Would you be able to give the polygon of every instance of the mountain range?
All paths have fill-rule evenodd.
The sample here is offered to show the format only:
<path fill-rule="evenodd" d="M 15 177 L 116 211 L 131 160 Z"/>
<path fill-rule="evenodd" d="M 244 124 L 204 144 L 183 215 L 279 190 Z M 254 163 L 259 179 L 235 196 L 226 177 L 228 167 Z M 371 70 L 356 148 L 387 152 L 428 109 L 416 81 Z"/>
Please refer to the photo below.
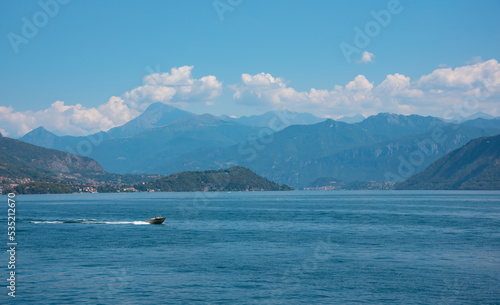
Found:
<path fill-rule="evenodd" d="M 331 120 L 309 126 L 291 126 L 274 134 L 271 142 L 264 145 L 252 141 L 204 152 L 198 151 L 184 155 L 182 159 L 169 165 L 174 172 L 182 168 L 196 169 L 203 168 L 218 168 L 238 164 L 249 168 L 271 180 L 297 187 L 303 187 L 320 177 L 329 177 L 347 182 L 360 181 L 384 181 L 399 182 L 423 170 L 431 163 L 448 152 L 463 145 L 472 139 L 483 136 L 500 134 L 500 121 L 495 121 L 496 127 L 484 127 L 450 124 L 436 118 L 428 117 L 379 114 L 356 124 L 348 124 Z M 436 134 L 440 134 L 439 140 L 435 141 Z"/>
<path fill-rule="evenodd" d="M 408 116 L 383 113 L 358 121 L 360 117 L 355 118 L 353 123 L 318 118 L 311 115 L 288 112 L 269 112 L 259 116 L 233 118 L 225 116 L 218 117 L 208 114 L 198 115 L 157 103 L 151 105 L 143 114 L 122 126 L 85 137 L 57 136 L 40 127 L 21 137 L 22 141 L 49 148 L 78 153 L 95 159 L 109 172 L 170 174 L 185 171 L 216 170 L 237 165 L 244 166 L 272 181 L 297 187 L 303 187 L 322 177 L 350 182 L 357 181 L 383 181 L 400 182 L 423 170 L 430 164 L 451 151 L 460 147 L 475 138 L 500 134 L 500 120 L 479 118 L 457 124 L 434 117 L 413 115 Z"/>

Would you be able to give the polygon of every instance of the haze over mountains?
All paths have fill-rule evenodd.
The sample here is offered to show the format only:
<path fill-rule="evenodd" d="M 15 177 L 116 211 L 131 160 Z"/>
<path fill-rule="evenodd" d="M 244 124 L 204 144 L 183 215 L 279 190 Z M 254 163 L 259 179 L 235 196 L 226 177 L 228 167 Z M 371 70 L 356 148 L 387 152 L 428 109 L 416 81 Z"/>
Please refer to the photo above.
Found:
<path fill-rule="evenodd" d="M 243 116 L 239 118 L 235 118 L 224 115 L 220 118 L 231 121 L 236 122 L 243 125 L 261 127 L 268 127 L 272 126 L 275 121 L 281 123 L 276 125 L 273 129 L 280 130 L 287 127 L 291 125 L 307 125 L 317 123 L 325 120 L 308 113 L 302 113 L 292 112 L 286 110 L 282 111 L 270 111 L 265 113 L 261 115 Z"/>
<path fill-rule="evenodd" d="M 318 118 L 309 114 L 287 112 L 269 112 L 259 116 L 233 118 L 225 116 L 217 117 L 209 114 L 197 115 L 160 103 L 151 105 L 144 113 L 122 126 L 86 137 L 57 136 L 40 127 L 21 137 L 22 141 L 49 148 L 78 153 L 96 159 L 108 172 L 123 173 L 146 173 L 169 174 L 190 170 L 201 170 L 225 168 L 236 165 L 244 166 L 273 181 L 298 187 L 305 186 L 317 179 L 323 177 L 345 181 L 385 181 L 400 182 L 421 171 L 438 158 L 478 137 L 500 134 L 500 120 L 480 118 L 485 116 L 478 113 L 478 118 L 457 124 L 437 118 L 414 115 L 407 116 L 382 113 L 359 121 L 362 117 L 345 118 L 349 123 Z"/>
<path fill-rule="evenodd" d="M 210 152 L 193 152 L 171 166 L 179 165 L 190 168 L 206 167 L 215 168 L 237 164 L 247 167 L 272 180 L 298 187 L 304 186 L 321 177 L 327 177 L 347 182 L 358 181 L 386 181 L 399 182 L 424 169 L 431 163 L 448 152 L 463 145 L 472 139 L 486 135 L 500 134 L 500 121 L 496 121 L 496 127 L 469 126 L 464 124 L 448 124 L 436 118 L 428 117 L 379 114 L 356 124 L 348 124 L 331 120 L 309 126 L 291 126 L 274 134 L 271 142 L 263 146 L 251 141 L 235 146 L 217 149 Z M 171 170 L 181 170 L 175 167 Z"/>

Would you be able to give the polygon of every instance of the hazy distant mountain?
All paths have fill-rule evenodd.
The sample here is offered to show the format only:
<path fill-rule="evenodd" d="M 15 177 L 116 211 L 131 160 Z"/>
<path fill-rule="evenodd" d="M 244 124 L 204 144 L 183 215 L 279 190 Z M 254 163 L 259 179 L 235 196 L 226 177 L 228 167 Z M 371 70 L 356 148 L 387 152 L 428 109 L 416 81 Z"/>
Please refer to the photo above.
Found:
<path fill-rule="evenodd" d="M 24 142 L 29 143 L 47 148 L 52 148 L 56 146 L 56 142 L 58 141 L 60 137 L 50 132 L 43 127 L 41 126 L 35 129 L 34 129 L 19 139 L 23 141 Z"/>
<path fill-rule="evenodd" d="M 307 113 L 303 113 L 291 112 L 287 110 L 282 111 L 270 111 L 260 115 L 244 116 L 239 118 L 235 118 L 227 116 L 221 116 L 221 118 L 239 123 L 244 125 L 262 127 L 269 127 L 274 130 L 280 130 L 292 125 L 308 125 L 317 123 L 326 120 Z"/>
<path fill-rule="evenodd" d="M 58 136 L 48 131 L 43 127 L 41 126 L 29 132 L 25 135 L 19 139 L 24 142 L 46 148 L 59 150 L 62 151 L 68 151 L 75 147 L 83 141 L 87 141 L 87 137 L 81 136 Z M 98 133 L 90 136 L 97 138 L 102 139 L 106 137 L 106 135 L 103 131 Z"/>
<path fill-rule="evenodd" d="M 251 133 L 255 132 L 255 128 L 224 120 L 209 114 L 202 115 L 188 115 L 164 126 L 153 128 L 136 135 L 126 138 L 108 140 L 94 147 L 90 156 L 102 164 L 107 171 L 119 173 L 173 173 L 162 169 L 174 159 L 198 149 L 210 149 L 233 145 L 246 140 Z"/>
<path fill-rule="evenodd" d="M 47 148 L 56 149 L 64 151 L 75 151 L 75 147 L 81 143 L 88 142 L 90 138 L 92 143 L 96 142 L 96 138 L 99 142 L 130 137 L 134 136 L 157 127 L 164 126 L 185 117 L 191 117 L 188 121 L 190 122 L 196 115 L 159 102 L 150 105 L 141 115 L 121 126 L 113 128 L 106 132 L 101 132 L 87 136 L 58 136 L 48 131 L 44 127 L 39 127 L 29 132 L 19 139 L 25 142 Z M 266 127 L 270 127 L 274 130 L 280 130 L 291 125 L 299 124 L 303 125 L 316 123 L 325 120 L 306 113 L 300 113 L 290 112 L 285 110 L 280 112 L 276 111 L 272 111 L 261 115 L 257 115 L 248 117 L 234 118 L 227 116 L 216 117 L 210 115 L 213 121 L 220 120 L 229 121 L 248 126 Z M 201 116 L 205 116 L 204 124 L 208 123 L 206 114 Z"/>
<path fill-rule="evenodd" d="M 107 133 L 108 136 L 115 139 L 129 137 L 153 128 L 166 125 L 181 118 L 189 115 L 193 115 L 192 113 L 178 109 L 160 102 L 158 102 L 150 105 L 141 115 L 121 126 L 110 129 Z"/>
<path fill-rule="evenodd" d="M 371 134 L 376 135 L 382 139 L 392 139 L 408 135 L 413 135 L 425 133 L 429 130 L 438 126 L 442 126 L 446 123 L 441 119 L 429 116 L 409 115 L 410 116 L 386 113 L 381 113 L 377 115 L 371 116 L 361 122 L 354 124 L 361 127 Z"/>
<path fill-rule="evenodd" d="M 494 119 L 495 117 L 489 114 L 480 111 L 465 117 L 455 117 L 447 121 L 454 123 L 459 123 L 467 121 L 474 120 L 479 118 L 489 120 Z"/>
<path fill-rule="evenodd" d="M 500 121 L 499 119 L 489 119 L 477 118 L 475 119 L 469 120 L 462 123 L 463 125 L 479 127 L 485 127 L 494 128 L 498 126 Z"/>
<path fill-rule="evenodd" d="M 357 114 L 353 116 L 345 116 L 339 119 L 336 120 L 339 121 L 347 123 L 351 123 L 350 124 L 362 122 L 365 118 L 363 115 Z"/>
<path fill-rule="evenodd" d="M 192 114 L 161 103 L 151 105 L 143 114 L 124 125 L 104 132 L 84 137 L 58 136 L 40 127 L 28 133 L 21 138 L 22 141 L 48 148 L 80 153 L 98 160 L 108 171 L 118 173 L 154 172 L 158 167 L 162 167 L 168 160 L 202 147 L 212 148 L 233 145 L 246 140 L 249 135 L 255 128 L 228 121 L 209 114 L 199 115 Z"/>
<path fill-rule="evenodd" d="M 395 188 L 402 189 L 455 189 L 500 190 L 500 135 L 490 137 L 485 137 L 473 140 L 468 143 L 464 146 L 449 153 L 433 163 L 426 169 L 422 172 L 413 176 L 404 182 L 397 184 Z"/>
<path fill-rule="evenodd" d="M 328 156 L 341 151 L 395 139 L 405 136 L 422 134 L 437 126 L 447 125 L 441 120 L 433 117 L 407 116 L 388 114 L 380 114 L 368 118 L 363 122 L 355 124 L 349 124 L 328 119 L 323 122 L 311 125 L 299 125 L 291 126 L 274 134 L 272 140 L 264 145 L 256 145 L 252 142 L 230 148 L 221 150 L 217 153 L 212 153 L 215 159 L 220 157 L 228 159 L 241 160 L 248 159 L 255 155 L 255 162 L 261 168 L 276 169 L 282 162 L 286 164 L 293 162 L 300 162 Z M 201 159 L 197 156 L 192 158 L 194 163 Z"/>
<path fill-rule="evenodd" d="M 489 114 L 482 112 L 477 112 L 467 117 L 465 120 L 466 121 L 475 119 L 480 118 L 489 120 L 490 119 L 494 119 L 495 117 Z"/>

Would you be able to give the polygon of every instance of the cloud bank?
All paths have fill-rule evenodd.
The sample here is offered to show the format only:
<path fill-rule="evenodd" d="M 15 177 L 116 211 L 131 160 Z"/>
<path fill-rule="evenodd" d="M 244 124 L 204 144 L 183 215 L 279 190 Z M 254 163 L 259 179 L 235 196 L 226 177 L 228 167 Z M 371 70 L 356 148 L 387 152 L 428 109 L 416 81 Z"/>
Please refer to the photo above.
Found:
<path fill-rule="evenodd" d="M 359 75 L 344 85 L 333 85 L 333 89 L 320 89 L 312 88 L 307 91 L 299 91 L 289 85 L 285 79 L 264 72 L 254 75 L 242 74 L 240 83 L 227 86 L 233 93 L 233 99 L 235 103 L 264 111 L 273 109 L 312 113 L 318 116 L 335 118 L 360 114 L 367 116 L 383 112 L 429 115 L 448 118 L 469 115 L 481 110 L 496 117 L 500 115 L 499 101 L 500 97 L 500 65 L 497 60 L 483 61 L 478 57 L 468 64 L 454 68 L 444 67 L 435 70 L 414 80 L 400 73 L 388 74 L 380 84 L 375 84 L 363 75 Z M 161 102 L 182 108 L 189 104 L 197 103 L 214 104 L 222 93 L 223 85 L 215 76 L 210 75 L 199 78 L 193 78 L 192 73 L 193 66 L 185 66 L 171 69 L 169 73 L 152 73 L 144 77 L 143 85 L 124 93 L 122 97 L 113 96 L 105 103 L 97 107 L 88 108 L 78 104 L 69 106 L 63 101 L 55 101 L 49 108 L 36 112 L 30 111 L 18 112 L 12 107 L 0 106 L 0 132 L 6 136 L 19 137 L 41 125 L 58 135 L 85 135 L 119 126 L 138 116 L 150 103 Z M 374 58 L 369 54 L 366 60 Z"/>
<path fill-rule="evenodd" d="M 359 75 L 343 86 L 335 85 L 332 90 L 312 88 L 308 91 L 298 91 L 288 85 L 284 79 L 263 73 L 254 75 L 242 74 L 240 84 L 231 87 L 234 91 L 233 97 L 236 102 L 246 105 L 257 105 L 262 108 L 285 109 L 310 112 L 319 116 L 339 117 L 344 115 L 348 116 L 358 114 L 366 116 L 384 112 L 430 115 L 441 117 L 450 117 L 454 115 L 448 110 L 466 106 L 471 111 L 483 111 L 496 116 L 500 115 L 498 100 L 500 96 L 500 65 L 495 59 L 484 62 L 480 62 L 455 68 L 445 68 L 437 69 L 413 81 L 407 76 L 397 73 L 388 75 L 380 84 L 376 85 L 368 80 L 364 75 Z"/>
<path fill-rule="evenodd" d="M 42 126 L 49 130 L 61 135 L 86 135 L 103 130 L 107 130 L 113 127 L 121 125 L 127 122 L 140 114 L 138 111 L 130 108 L 126 105 L 122 98 L 113 96 L 107 103 L 103 104 L 96 108 L 86 108 L 80 104 L 72 105 L 67 105 L 62 101 L 56 101 L 47 109 L 35 112 L 31 111 L 17 112 L 11 107 L 0 106 L 0 120 L 1 124 L 0 132 L 4 135 L 13 137 L 17 137 L 21 136 L 35 128 Z"/>

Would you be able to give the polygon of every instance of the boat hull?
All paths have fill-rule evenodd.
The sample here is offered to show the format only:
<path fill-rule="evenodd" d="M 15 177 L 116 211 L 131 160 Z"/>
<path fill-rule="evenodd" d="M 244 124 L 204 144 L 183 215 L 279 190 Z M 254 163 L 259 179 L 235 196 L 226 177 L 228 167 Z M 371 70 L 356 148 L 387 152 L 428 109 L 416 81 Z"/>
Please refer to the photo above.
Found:
<path fill-rule="evenodd" d="M 159 217 L 155 218 L 149 219 L 146 221 L 150 224 L 162 224 L 165 220 L 167 218 L 163 217 Z"/>

